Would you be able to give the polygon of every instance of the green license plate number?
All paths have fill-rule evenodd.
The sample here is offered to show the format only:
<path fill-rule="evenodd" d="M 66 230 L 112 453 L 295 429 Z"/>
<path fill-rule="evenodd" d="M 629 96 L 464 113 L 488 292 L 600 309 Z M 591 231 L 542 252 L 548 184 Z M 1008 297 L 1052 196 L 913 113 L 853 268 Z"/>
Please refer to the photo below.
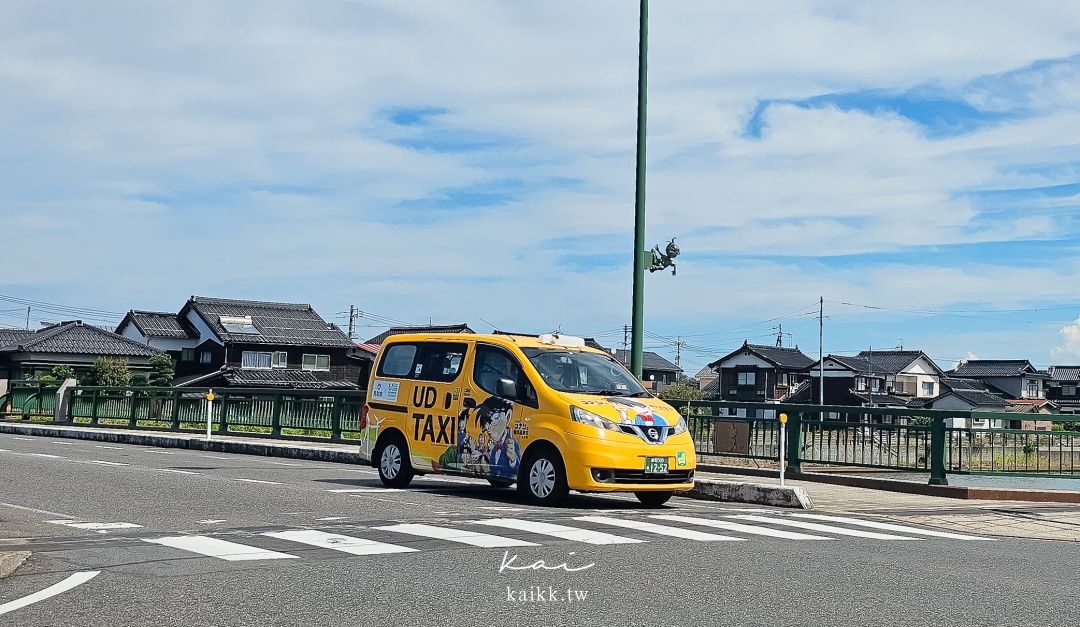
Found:
<path fill-rule="evenodd" d="M 666 474 L 668 471 L 668 457 L 646 457 L 644 470 L 646 474 Z"/>

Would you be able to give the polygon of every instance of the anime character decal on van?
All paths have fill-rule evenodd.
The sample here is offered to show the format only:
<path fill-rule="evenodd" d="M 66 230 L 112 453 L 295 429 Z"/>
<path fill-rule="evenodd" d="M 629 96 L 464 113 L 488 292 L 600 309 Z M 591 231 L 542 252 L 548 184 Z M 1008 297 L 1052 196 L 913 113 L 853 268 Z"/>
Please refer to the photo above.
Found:
<path fill-rule="evenodd" d="M 646 404 L 632 398 L 622 397 L 610 397 L 607 401 L 620 413 L 620 423 L 642 426 L 669 426 L 667 421 L 663 417 L 656 413 Z"/>
<path fill-rule="evenodd" d="M 511 480 L 516 476 L 521 457 L 520 444 L 513 435 L 510 424 L 513 417 L 513 402 L 493 396 L 487 399 L 475 409 L 475 415 L 471 417 L 471 423 L 479 429 L 477 438 L 473 438 L 468 429 L 470 423 L 469 408 L 463 409 L 458 421 L 458 436 L 456 449 L 449 449 L 443 458 L 454 452 L 460 470 L 476 474 Z"/>

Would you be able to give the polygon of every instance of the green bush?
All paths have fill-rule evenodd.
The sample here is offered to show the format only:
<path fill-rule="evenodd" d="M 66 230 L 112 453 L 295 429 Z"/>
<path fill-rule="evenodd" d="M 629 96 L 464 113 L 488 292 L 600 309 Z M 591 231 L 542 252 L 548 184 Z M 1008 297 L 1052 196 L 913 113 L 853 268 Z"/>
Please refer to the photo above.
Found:
<path fill-rule="evenodd" d="M 95 360 L 94 365 L 85 378 L 84 385 L 124 387 L 131 385 L 131 373 L 128 368 L 126 360 L 104 357 L 100 357 Z"/>
<path fill-rule="evenodd" d="M 703 400 L 703 393 L 696 386 L 692 386 L 688 384 L 677 384 L 663 390 L 657 395 L 662 399 L 666 401 L 676 401 Z"/>
<path fill-rule="evenodd" d="M 172 359 L 166 355 L 160 355 L 151 358 L 149 362 L 151 369 L 149 376 L 149 385 L 155 387 L 169 387 L 175 375 Z"/>

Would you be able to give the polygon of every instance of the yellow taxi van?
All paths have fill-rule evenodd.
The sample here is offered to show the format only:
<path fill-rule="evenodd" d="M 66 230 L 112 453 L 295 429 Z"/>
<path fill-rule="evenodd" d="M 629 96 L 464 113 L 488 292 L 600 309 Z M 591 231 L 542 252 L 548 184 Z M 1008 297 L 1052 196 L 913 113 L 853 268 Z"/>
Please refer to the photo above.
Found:
<path fill-rule="evenodd" d="M 369 381 L 367 401 L 361 412 L 361 454 L 377 469 L 384 486 L 399 488 L 408 486 L 414 476 L 435 473 L 482 477 L 498 488 L 514 485 L 532 503 L 552 506 L 564 500 L 570 489 L 585 492 L 632 491 L 645 506 L 659 507 L 676 491 L 692 489 L 697 457 L 684 420 L 674 408 L 651 395 L 629 371 L 609 354 L 585 345 L 584 339 L 555 334 L 533 336 L 437 333 L 392 335 L 383 343 Z"/>

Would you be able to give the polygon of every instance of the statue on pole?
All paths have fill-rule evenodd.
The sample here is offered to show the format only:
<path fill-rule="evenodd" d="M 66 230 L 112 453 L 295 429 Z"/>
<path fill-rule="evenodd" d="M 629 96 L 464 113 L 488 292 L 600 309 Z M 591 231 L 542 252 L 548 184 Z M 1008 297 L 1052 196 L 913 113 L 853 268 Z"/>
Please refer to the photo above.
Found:
<path fill-rule="evenodd" d="M 658 244 L 651 251 L 651 263 L 647 268 L 650 272 L 654 272 L 666 269 L 670 267 L 672 270 L 672 276 L 676 275 L 676 265 L 673 259 L 680 254 L 680 250 L 675 241 L 673 237 L 668 243 L 664 252 L 662 253 Z"/>

